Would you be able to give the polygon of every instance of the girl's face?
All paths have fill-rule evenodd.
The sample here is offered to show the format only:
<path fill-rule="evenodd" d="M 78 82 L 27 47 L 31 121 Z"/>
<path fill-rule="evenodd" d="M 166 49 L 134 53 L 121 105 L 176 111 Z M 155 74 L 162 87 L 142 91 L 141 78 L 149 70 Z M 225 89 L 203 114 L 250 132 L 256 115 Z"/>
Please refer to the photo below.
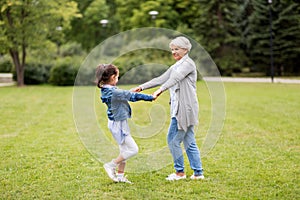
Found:
<path fill-rule="evenodd" d="M 174 59 L 178 61 L 179 60 L 187 54 L 188 50 L 174 45 L 170 45 L 170 47 L 172 54 L 174 58 Z"/>
<path fill-rule="evenodd" d="M 119 76 L 119 70 L 117 70 L 117 74 L 116 75 L 112 75 L 111 78 L 111 82 L 110 80 L 111 84 L 111 85 L 116 86 L 118 82 Z"/>

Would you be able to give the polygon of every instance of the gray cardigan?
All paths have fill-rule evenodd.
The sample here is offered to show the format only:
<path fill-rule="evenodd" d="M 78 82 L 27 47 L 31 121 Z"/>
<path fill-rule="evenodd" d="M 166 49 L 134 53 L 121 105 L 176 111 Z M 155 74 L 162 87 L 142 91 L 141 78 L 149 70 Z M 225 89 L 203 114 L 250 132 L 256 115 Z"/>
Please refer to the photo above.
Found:
<path fill-rule="evenodd" d="M 178 122 L 178 129 L 186 132 L 189 126 L 198 124 L 198 113 L 199 109 L 196 90 L 197 73 L 195 64 L 193 60 L 186 53 L 186 55 L 169 68 L 169 69 L 160 76 L 153 79 L 139 86 L 144 90 L 155 87 L 161 85 L 160 89 L 163 91 L 167 90 L 173 86 L 177 84 L 175 92 L 177 96 L 178 102 L 178 111 L 176 115 L 176 118 Z M 174 70 L 175 65 L 178 66 L 177 70 Z"/>

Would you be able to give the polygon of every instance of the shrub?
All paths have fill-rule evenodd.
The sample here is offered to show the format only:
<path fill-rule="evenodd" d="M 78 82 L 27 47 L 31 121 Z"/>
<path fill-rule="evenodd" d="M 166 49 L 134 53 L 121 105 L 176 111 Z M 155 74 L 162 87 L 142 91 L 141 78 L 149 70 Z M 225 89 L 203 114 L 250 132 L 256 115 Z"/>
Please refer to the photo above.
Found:
<path fill-rule="evenodd" d="M 0 56 L 0 73 L 11 73 L 13 68 L 12 61 L 11 63 L 11 58 L 7 55 L 3 56 Z"/>
<path fill-rule="evenodd" d="M 25 65 L 24 76 L 24 83 L 27 84 L 43 84 L 48 82 L 50 70 L 51 68 L 51 64 L 47 64 L 38 62 L 31 61 Z"/>
<path fill-rule="evenodd" d="M 87 67 L 81 68 L 79 69 L 77 74 L 76 77 L 76 83 L 74 83 L 78 86 L 81 85 L 79 86 L 95 85 L 94 80 L 95 82 L 95 71 L 96 67 L 90 66 L 92 67 Z"/>
<path fill-rule="evenodd" d="M 81 44 L 74 42 L 70 43 L 66 43 L 65 45 L 62 45 L 60 51 L 61 49 L 61 54 L 63 57 L 80 55 L 84 55 L 86 54 L 83 49 L 82 50 Z"/>
<path fill-rule="evenodd" d="M 72 58 L 68 57 L 58 61 L 52 68 L 50 72 L 49 83 L 59 86 L 67 86 L 74 85 L 74 83 L 78 69 L 78 62 L 74 61 Z"/>

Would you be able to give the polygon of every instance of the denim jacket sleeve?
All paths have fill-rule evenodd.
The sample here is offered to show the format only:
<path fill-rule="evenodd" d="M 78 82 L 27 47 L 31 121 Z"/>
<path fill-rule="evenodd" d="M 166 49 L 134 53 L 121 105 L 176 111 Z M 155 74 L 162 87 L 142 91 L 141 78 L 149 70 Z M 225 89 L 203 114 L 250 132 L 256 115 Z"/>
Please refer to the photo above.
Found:
<path fill-rule="evenodd" d="M 152 95 L 148 95 L 140 93 L 131 92 L 127 90 L 116 89 L 114 92 L 114 97 L 118 99 L 118 100 L 125 101 L 129 101 L 134 102 L 142 100 L 147 101 L 151 101 L 153 100 L 153 96 Z"/>

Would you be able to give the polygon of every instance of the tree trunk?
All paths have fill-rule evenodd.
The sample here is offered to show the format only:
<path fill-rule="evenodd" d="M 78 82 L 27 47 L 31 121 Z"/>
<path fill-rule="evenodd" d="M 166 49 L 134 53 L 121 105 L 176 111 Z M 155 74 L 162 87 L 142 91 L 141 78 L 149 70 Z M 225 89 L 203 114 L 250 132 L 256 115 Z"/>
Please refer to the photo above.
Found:
<path fill-rule="evenodd" d="M 17 86 L 21 87 L 24 86 L 24 65 L 25 64 L 21 63 L 20 64 L 19 53 L 18 51 L 13 51 L 15 50 L 10 49 L 10 54 L 12 58 L 16 71 L 17 77 Z"/>
<path fill-rule="evenodd" d="M 9 38 L 16 43 L 14 44 L 16 45 L 9 49 L 9 51 L 11 56 L 14 64 L 17 76 L 17 86 L 21 87 L 24 86 L 24 70 L 26 58 L 26 42 L 25 37 L 23 32 L 21 44 L 22 48 L 22 60 L 20 61 L 19 51 L 17 46 L 18 42 L 12 37 L 13 38 Z M 11 16 L 11 10 L 7 8 L 6 15 L 8 22 L 11 28 L 14 28 L 14 22 L 12 17 Z M 22 7 L 21 14 L 21 18 L 20 20 L 22 25 L 27 13 L 25 12 L 24 7 Z"/>

